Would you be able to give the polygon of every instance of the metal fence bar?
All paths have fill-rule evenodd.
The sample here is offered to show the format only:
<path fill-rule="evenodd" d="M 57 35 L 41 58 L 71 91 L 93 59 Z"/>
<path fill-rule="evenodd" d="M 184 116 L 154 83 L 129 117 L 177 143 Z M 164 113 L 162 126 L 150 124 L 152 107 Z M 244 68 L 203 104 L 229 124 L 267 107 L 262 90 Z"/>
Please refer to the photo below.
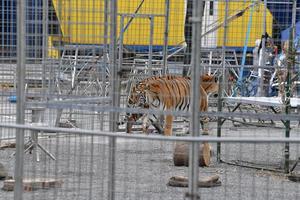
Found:
<path fill-rule="evenodd" d="M 16 124 L 24 124 L 25 114 L 25 82 L 26 60 L 26 25 L 25 21 L 26 17 L 25 1 L 19 0 L 17 2 L 17 97 Z M 14 194 L 14 200 L 23 200 L 23 178 L 24 156 L 24 129 L 19 129 L 16 133 L 16 145 L 15 164 L 14 179 L 15 177 Z"/>
<path fill-rule="evenodd" d="M 218 101 L 217 108 L 218 112 L 222 112 L 223 108 L 222 107 L 222 98 L 225 96 L 225 92 L 227 92 L 228 88 L 227 86 L 228 80 L 226 82 L 226 78 L 229 73 L 228 72 L 226 69 L 226 42 L 228 29 L 228 25 L 227 21 L 229 8 L 228 3 L 229 5 L 229 0 L 226 0 L 225 3 L 225 14 L 223 26 L 224 30 L 223 38 L 222 51 L 222 71 L 221 76 L 219 82 Z M 220 137 L 221 137 L 221 124 L 222 118 L 218 117 L 217 126 L 217 136 Z M 221 160 L 220 156 L 221 150 L 221 143 L 218 143 L 217 146 L 217 161 L 220 162 Z"/>
<path fill-rule="evenodd" d="M 202 98 L 200 92 L 199 86 L 200 82 L 199 78 L 203 71 L 201 64 L 200 66 L 201 60 L 201 42 L 202 24 L 203 4 L 203 0 L 199 1 L 193 1 L 193 8 L 192 22 L 192 66 L 191 73 L 192 77 L 191 86 L 191 106 L 190 110 L 192 115 L 190 124 L 191 136 L 197 137 L 200 135 L 199 130 L 200 126 L 199 121 L 199 109 L 200 104 L 199 99 Z M 199 198 L 198 193 L 198 185 L 199 169 L 198 165 L 199 149 L 199 143 L 193 143 L 190 145 L 189 160 L 189 190 L 188 197 L 192 200 L 196 200 Z"/>
<path fill-rule="evenodd" d="M 189 117 L 191 114 L 181 111 L 176 111 L 168 110 L 164 111 L 158 110 L 154 110 L 134 108 L 117 108 L 110 106 L 105 106 L 85 105 L 83 104 L 73 105 L 62 103 L 58 103 L 54 102 L 50 104 L 46 103 L 39 103 L 33 104 L 28 101 L 27 106 L 35 106 L 33 105 L 43 106 L 50 109 L 61 108 L 71 108 L 81 110 L 97 112 L 107 111 L 108 112 L 127 112 L 131 113 L 138 112 L 144 114 L 161 114 L 159 115 L 167 114 L 171 114 L 175 116 L 182 116 Z M 284 114 L 277 114 L 271 115 L 267 113 L 260 113 L 259 118 L 256 113 L 232 112 L 202 112 L 199 116 L 219 117 L 226 118 L 224 119 L 235 117 L 239 118 L 252 119 L 275 120 L 281 120 L 300 121 L 300 116 L 296 113 L 292 113 L 288 115 Z M 227 102 L 232 103 L 243 103 L 236 100 L 236 102 L 227 99 Z M 260 102 L 252 102 L 247 104 L 256 104 Z M 271 104 L 269 106 L 276 106 L 276 104 L 269 103 Z M 108 103 L 107 101 L 102 103 Z M 267 106 L 269 105 L 262 105 Z"/>
<path fill-rule="evenodd" d="M 291 82 L 292 68 L 294 67 L 295 63 L 294 46 L 293 42 L 294 42 L 295 37 L 296 13 L 297 1 L 293 0 L 292 19 L 292 25 L 290 30 L 289 37 L 288 53 L 287 57 L 289 61 L 287 65 L 287 71 L 286 80 L 287 84 L 285 87 L 285 114 L 289 115 L 291 112 L 291 104 L 290 100 L 291 96 Z M 285 147 L 284 151 L 285 157 L 285 162 L 284 166 L 285 170 L 285 173 L 289 173 L 289 169 L 290 149 L 290 145 L 289 143 L 285 143 Z M 284 124 L 286 129 L 285 133 L 285 137 L 290 137 L 290 128 L 291 122 L 287 119 Z"/>
<path fill-rule="evenodd" d="M 28 130 L 32 130 L 50 132 L 56 132 L 74 134 L 90 135 L 97 136 L 103 136 L 121 138 L 135 139 L 152 140 L 178 141 L 191 142 L 215 142 L 234 143 L 238 142 L 239 143 L 282 143 L 286 142 L 291 143 L 300 143 L 300 137 L 288 137 L 290 138 L 282 137 L 226 137 L 204 136 L 195 137 L 193 136 L 183 136 L 179 137 L 175 136 L 171 136 L 167 137 L 154 135 L 127 134 L 105 131 L 99 131 L 83 129 L 75 129 L 61 128 L 41 126 L 36 126 L 17 124 L 10 124 L 0 123 L 0 127 L 5 128 L 11 128 Z"/>
<path fill-rule="evenodd" d="M 150 31 L 149 36 L 149 50 L 148 55 L 149 53 L 148 58 L 148 72 L 146 72 L 150 75 L 154 74 L 153 73 L 152 68 L 153 52 L 153 45 L 154 29 L 154 23 L 155 17 L 151 16 L 149 17 L 150 23 L 150 28 L 149 26 Z"/>
<path fill-rule="evenodd" d="M 43 24 L 42 31 L 42 65 L 42 87 L 43 91 L 42 94 L 45 98 L 46 90 L 46 64 L 48 56 L 48 30 L 49 32 L 48 25 L 49 24 L 48 17 L 49 16 L 48 9 L 49 9 L 48 4 L 49 3 L 48 0 L 43 0 L 42 3 L 43 4 L 42 17 Z M 48 79 L 49 81 L 49 78 Z"/>
<path fill-rule="evenodd" d="M 109 13 L 110 19 L 110 41 L 109 58 L 111 73 L 111 88 L 112 102 L 112 106 L 119 107 L 120 102 L 119 89 L 119 70 L 117 63 L 117 37 L 116 39 L 117 31 L 117 12 L 118 14 L 117 5 L 117 0 L 111 0 L 110 3 Z M 116 137 L 109 137 L 109 154 L 108 165 L 109 169 L 108 186 L 108 200 L 115 200 L 115 170 L 116 160 L 115 156 L 116 152 Z M 118 113 L 113 111 L 110 115 L 110 131 L 116 132 L 118 129 L 116 122 L 118 121 Z"/>
<path fill-rule="evenodd" d="M 170 0 L 165 0 L 165 21 L 164 32 L 164 36 L 163 53 L 163 65 L 164 67 L 163 74 L 167 74 L 166 73 L 168 70 L 168 42 L 169 30 L 169 26 L 170 10 Z"/>

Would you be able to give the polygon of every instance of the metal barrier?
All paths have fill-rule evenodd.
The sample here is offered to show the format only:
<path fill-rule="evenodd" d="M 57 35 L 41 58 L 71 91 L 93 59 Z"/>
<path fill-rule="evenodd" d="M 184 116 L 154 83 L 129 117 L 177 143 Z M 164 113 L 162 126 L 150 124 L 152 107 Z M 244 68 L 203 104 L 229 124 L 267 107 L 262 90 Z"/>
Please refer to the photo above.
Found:
<path fill-rule="evenodd" d="M 299 98 L 293 95 L 293 83 L 297 65 L 294 52 L 296 47 L 293 43 L 297 18 L 297 1 L 252 1 L 236 0 L 232 1 L 176 0 L 79 0 L 75 1 L 59 0 L 8 1 L 2 0 L 0 4 L 0 36 L 0 166 L 0 199 L 129 199 L 237 199 L 299 199 L 299 149 L 300 145 L 299 130 Z M 176 75 L 179 81 L 172 85 L 159 84 L 159 100 L 151 102 L 150 83 L 157 81 L 153 76 L 162 76 L 168 74 Z M 201 77 L 207 73 L 214 74 L 212 86 L 219 86 L 218 97 L 209 93 Z M 280 91 L 276 93 L 276 87 L 271 88 L 275 97 L 264 96 L 275 78 Z M 280 37 L 281 31 L 291 27 L 289 42 Z M 171 96 L 175 102 L 168 110 L 164 101 Z M 177 89 L 186 80 L 188 85 L 181 94 Z M 171 126 L 172 136 L 159 135 Z M 209 109 L 198 111 L 207 98 Z M 269 62 L 281 51 L 284 56 L 278 57 L 277 62 Z M 169 120 L 166 116 L 174 118 L 171 125 L 163 122 Z M 180 73 L 187 73 L 189 77 L 183 78 Z M 207 90 L 201 94 L 198 88 Z"/>
<path fill-rule="evenodd" d="M 178 188 L 169 186 L 175 183 L 170 181 L 172 177 L 188 176 L 188 168 L 183 166 L 174 166 L 174 147 L 181 142 L 186 142 L 187 144 L 209 142 L 214 150 L 217 142 L 221 142 L 223 150 L 225 150 L 224 159 L 231 159 L 238 156 L 240 160 L 246 159 L 246 164 L 251 167 L 250 159 L 254 159 L 261 164 L 267 167 L 262 170 L 252 169 L 229 165 L 225 163 L 218 163 L 214 157 L 210 167 L 199 168 L 200 181 L 208 177 L 217 176 L 221 184 L 210 188 L 200 187 L 198 193 L 201 198 L 250 199 L 275 199 L 291 197 L 291 198 L 299 196 L 298 183 L 288 182 L 287 177 L 282 173 L 277 173 L 268 169 L 267 164 L 271 167 L 280 167 L 281 159 L 275 154 L 280 155 L 279 145 L 283 147 L 287 141 L 293 150 L 297 149 L 300 141 L 298 137 L 287 138 L 277 137 L 269 137 L 268 129 L 263 130 L 264 135 L 254 137 L 250 135 L 244 138 L 235 136 L 239 131 L 231 130 L 233 137 L 219 138 L 215 136 L 187 137 L 169 137 L 118 133 L 103 131 L 96 131 L 76 129 L 41 127 L 34 127 L 26 125 L 0 124 L 0 126 L 15 129 L 31 130 L 41 132 L 39 142 L 51 150 L 56 158 L 55 162 L 42 153 L 38 163 L 32 154 L 25 154 L 24 167 L 24 181 L 32 182 L 25 187 L 24 199 L 43 199 L 46 195 L 48 199 L 59 199 L 63 198 L 70 199 L 76 197 L 82 199 L 107 199 L 109 191 L 108 184 L 108 171 L 112 164 L 108 161 L 109 147 L 109 138 L 116 138 L 115 160 L 116 169 L 113 183 L 114 187 L 115 199 L 181 199 L 188 198 L 186 188 Z M 8 197 L 12 194 L 2 190 L 0 193 L 2 197 Z M 52 132 L 54 137 L 43 137 L 43 132 Z M 272 129 L 274 136 L 280 135 L 280 129 Z M 14 160 L 5 160 L 5 166 L 13 164 Z M 249 134 L 249 130 L 241 129 L 244 134 Z M 43 185 L 36 184 L 42 180 L 47 183 Z M 285 193 L 281 192 L 278 188 L 285 188 Z M 4 154 L 8 154 L 14 150 L 9 150 Z M 9 174 L 13 173 L 13 169 L 9 169 Z M 68 134 L 61 137 L 62 132 Z M 262 184 L 264 187 L 255 187 Z M 36 185 L 32 184 L 35 180 Z"/>

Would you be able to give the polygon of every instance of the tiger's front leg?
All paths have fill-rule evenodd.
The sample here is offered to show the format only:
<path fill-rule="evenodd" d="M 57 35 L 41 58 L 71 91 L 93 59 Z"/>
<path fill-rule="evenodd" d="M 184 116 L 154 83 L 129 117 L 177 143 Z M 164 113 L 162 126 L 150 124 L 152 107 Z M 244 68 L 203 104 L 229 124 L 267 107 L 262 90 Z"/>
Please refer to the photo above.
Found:
<path fill-rule="evenodd" d="M 148 134 L 149 134 L 150 120 L 148 115 L 147 114 L 143 116 L 142 119 L 142 129 L 143 133 Z"/>
<path fill-rule="evenodd" d="M 131 133 L 132 132 L 133 124 L 135 121 L 135 117 L 133 115 L 133 114 L 129 116 L 127 116 L 126 131 L 126 133 Z"/>
<path fill-rule="evenodd" d="M 165 118 L 164 131 L 164 135 L 169 136 L 173 135 L 172 134 L 172 130 L 173 116 L 171 115 L 167 115 Z"/>
<path fill-rule="evenodd" d="M 134 125 L 136 121 L 143 117 L 143 114 L 133 113 L 132 114 L 128 114 L 126 115 L 127 117 L 126 129 L 126 133 L 131 133 L 133 129 L 133 125 Z"/>
<path fill-rule="evenodd" d="M 200 121 L 202 129 L 202 135 L 208 135 L 209 133 L 209 118 L 207 117 L 201 117 Z"/>
<path fill-rule="evenodd" d="M 207 112 L 208 110 L 208 96 L 204 90 L 202 89 L 204 88 L 200 88 L 200 92 L 202 96 L 201 95 L 200 104 L 200 112 Z M 202 116 L 200 119 L 200 121 L 202 129 L 202 135 L 206 135 L 210 134 L 208 133 L 209 128 L 208 126 L 209 122 L 209 118 L 206 116 Z"/>

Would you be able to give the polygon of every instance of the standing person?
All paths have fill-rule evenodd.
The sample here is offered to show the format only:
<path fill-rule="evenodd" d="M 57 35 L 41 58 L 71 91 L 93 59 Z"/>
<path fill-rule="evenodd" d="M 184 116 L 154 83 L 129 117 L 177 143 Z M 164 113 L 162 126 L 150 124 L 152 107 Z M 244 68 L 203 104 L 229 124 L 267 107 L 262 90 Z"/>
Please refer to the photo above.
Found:
<path fill-rule="evenodd" d="M 261 41 L 261 39 L 257 39 L 255 42 L 255 46 L 253 50 L 253 66 L 257 67 L 259 64 L 259 53 Z"/>

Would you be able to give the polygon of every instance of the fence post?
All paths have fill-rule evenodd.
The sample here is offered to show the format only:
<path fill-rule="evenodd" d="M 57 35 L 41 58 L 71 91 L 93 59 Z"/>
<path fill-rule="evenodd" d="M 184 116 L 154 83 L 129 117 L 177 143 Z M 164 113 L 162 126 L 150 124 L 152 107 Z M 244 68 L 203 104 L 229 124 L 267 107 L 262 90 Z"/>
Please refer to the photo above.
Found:
<path fill-rule="evenodd" d="M 225 14 L 223 26 L 224 32 L 223 36 L 222 55 L 222 73 L 219 80 L 218 102 L 217 106 L 217 110 L 218 112 L 222 112 L 222 98 L 224 97 L 224 93 L 228 91 L 228 78 L 229 74 L 227 70 L 226 69 L 226 43 L 228 28 L 228 23 L 227 21 L 229 9 L 229 0 L 225 0 Z M 217 136 L 220 137 L 221 137 L 221 133 L 222 119 L 221 117 L 218 117 L 217 126 Z M 221 162 L 221 144 L 219 141 L 217 144 L 217 161 L 220 162 Z"/>
<path fill-rule="evenodd" d="M 110 0 L 110 7 L 109 11 L 110 17 L 110 42 L 109 55 L 109 59 L 111 74 L 111 81 L 110 79 L 111 87 L 110 94 L 112 98 L 112 104 L 111 104 L 114 108 L 119 106 L 119 69 L 117 63 L 117 38 L 116 40 L 117 34 L 117 0 Z M 109 137 L 109 159 L 108 165 L 109 170 L 108 179 L 108 200 L 115 200 L 115 157 L 116 141 L 116 137 Z M 111 132 L 116 132 L 118 128 L 117 126 L 118 116 L 118 112 L 111 112 L 109 117 L 110 121 L 110 125 L 109 127 Z"/>
<path fill-rule="evenodd" d="M 17 98 L 16 123 L 19 124 L 24 124 L 25 110 L 24 112 L 25 102 L 25 87 L 26 53 L 26 39 L 25 32 L 26 28 L 25 19 L 26 15 L 25 14 L 26 10 L 25 9 L 25 5 L 26 1 L 18 0 L 17 3 L 17 69 L 16 73 L 17 77 L 16 81 L 17 83 L 17 88 L 16 93 Z M 14 177 L 15 181 L 14 190 L 14 200 L 23 200 L 23 183 L 24 151 L 24 129 L 16 129 L 16 147 L 15 162 Z"/>
<path fill-rule="evenodd" d="M 202 26 L 203 0 L 194 0 L 193 5 L 193 16 L 191 20 L 192 24 L 192 50 L 191 85 L 192 88 L 191 93 L 191 105 L 190 109 L 191 115 L 191 121 L 190 125 L 191 135 L 194 137 L 198 137 L 200 128 L 199 119 L 199 104 L 200 106 L 199 98 L 200 100 L 199 87 L 200 82 L 199 78 L 202 70 L 200 65 L 201 61 L 201 40 Z M 189 184 L 188 196 L 191 200 L 195 200 L 199 199 L 198 192 L 198 188 L 199 166 L 198 162 L 199 154 L 199 142 L 193 142 L 190 144 L 189 157 Z"/>
<path fill-rule="evenodd" d="M 165 18 L 164 31 L 164 35 L 163 52 L 163 68 L 164 66 L 163 74 L 166 74 L 168 70 L 168 65 L 167 61 L 168 57 L 168 45 L 169 29 L 169 23 L 170 7 L 170 0 L 165 0 Z"/>
<path fill-rule="evenodd" d="M 289 37 L 289 41 L 287 58 L 288 62 L 287 67 L 287 72 L 286 81 L 287 83 L 285 87 L 285 114 L 288 115 L 290 114 L 291 105 L 290 102 L 290 98 L 292 97 L 291 90 L 291 80 L 292 68 L 293 70 L 295 64 L 294 45 L 295 32 L 296 20 L 296 13 L 297 1 L 295 0 L 293 1 L 292 22 L 292 26 L 290 30 Z M 290 152 L 290 149 L 289 142 L 285 142 L 285 150 L 284 152 L 285 156 L 285 160 L 284 169 L 285 173 L 289 173 Z M 290 120 L 286 120 L 285 123 L 285 136 L 286 138 L 290 137 Z"/>

